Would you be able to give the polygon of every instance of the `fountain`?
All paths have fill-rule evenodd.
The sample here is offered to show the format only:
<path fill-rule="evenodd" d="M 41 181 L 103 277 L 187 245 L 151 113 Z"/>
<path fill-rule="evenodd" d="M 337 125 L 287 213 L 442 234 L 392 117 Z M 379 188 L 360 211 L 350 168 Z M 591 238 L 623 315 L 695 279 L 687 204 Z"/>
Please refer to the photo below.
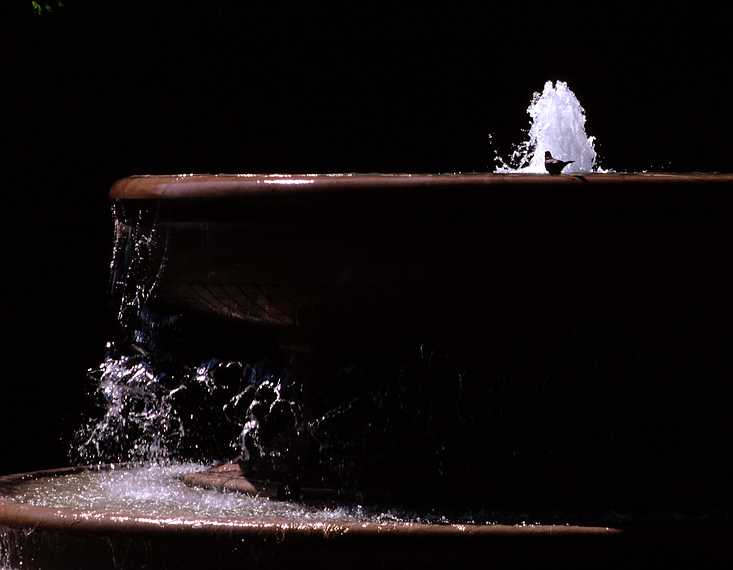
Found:
<path fill-rule="evenodd" d="M 585 111 L 575 95 L 565 82 L 557 81 L 555 85 L 549 80 L 545 85 L 542 93 L 535 92 L 527 111 L 532 120 L 527 140 L 516 145 L 508 160 L 496 154 L 496 160 L 499 165 L 495 172 L 502 173 L 514 172 L 542 174 L 546 173 L 544 162 L 545 151 L 551 151 L 556 157 L 575 160 L 566 168 L 565 173 L 602 171 L 597 164 L 597 154 L 595 150 L 595 138 L 586 134 L 585 126 L 586 120 Z"/>
<path fill-rule="evenodd" d="M 699 371 L 698 385 L 712 391 L 728 372 L 726 355 L 711 349 L 727 326 L 729 279 L 715 262 L 726 250 L 732 175 L 592 173 L 595 157 L 579 104 L 562 82 L 534 98 L 535 123 L 527 149 L 577 157 L 577 171 L 560 178 L 523 173 L 428 175 L 221 175 L 137 176 L 118 181 L 110 191 L 116 227 L 110 283 L 120 326 L 105 360 L 91 375 L 102 412 L 81 428 L 72 449 L 78 467 L 0 477 L 0 566 L 12 568 L 279 567 L 285 564 L 372 567 L 467 565 L 478 561 L 511 567 L 647 567 L 729 564 L 727 507 L 719 504 L 728 473 L 718 464 L 718 480 L 690 459 L 711 426 L 703 424 L 686 439 L 674 434 L 681 412 L 695 400 L 684 383 L 690 370 Z M 550 107 L 573 132 L 542 121 Z M 650 440 L 649 417 L 667 438 Z M 700 330 L 701 316 L 720 315 Z"/>

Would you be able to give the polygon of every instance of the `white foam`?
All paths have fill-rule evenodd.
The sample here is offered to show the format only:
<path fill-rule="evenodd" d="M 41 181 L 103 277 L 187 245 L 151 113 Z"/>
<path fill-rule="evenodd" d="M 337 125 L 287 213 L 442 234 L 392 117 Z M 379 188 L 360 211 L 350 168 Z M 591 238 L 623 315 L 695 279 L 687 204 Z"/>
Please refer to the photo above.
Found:
<path fill-rule="evenodd" d="M 395 510 L 371 510 L 357 504 L 346 505 L 314 506 L 235 493 L 225 493 L 189 487 L 180 482 L 180 475 L 204 469 L 202 464 L 147 464 L 136 467 L 97 471 L 93 470 L 60 476 L 24 480 L 13 485 L 12 489 L 3 491 L 17 501 L 39 507 L 58 509 L 74 509 L 90 516 L 104 515 L 162 520 L 207 519 L 212 521 L 233 519 L 260 524 L 287 521 L 302 523 L 402 522 L 421 521 L 420 517 Z"/>
<path fill-rule="evenodd" d="M 528 140 L 517 145 L 507 160 L 496 154 L 498 165 L 496 173 L 531 173 L 546 174 L 544 163 L 544 152 L 549 150 L 556 159 L 576 161 L 565 168 L 564 173 L 600 171 L 595 150 L 595 137 L 587 135 L 585 128 L 586 118 L 585 111 L 575 95 L 565 82 L 557 81 L 554 86 L 552 81 L 546 81 L 542 94 L 535 92 L 527 110 L 531 118 Z"/>

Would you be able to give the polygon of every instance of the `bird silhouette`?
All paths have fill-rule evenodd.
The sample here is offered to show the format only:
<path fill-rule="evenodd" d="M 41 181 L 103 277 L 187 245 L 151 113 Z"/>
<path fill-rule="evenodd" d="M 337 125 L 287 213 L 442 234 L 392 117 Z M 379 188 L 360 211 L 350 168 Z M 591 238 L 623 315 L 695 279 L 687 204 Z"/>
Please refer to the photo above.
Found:
<path fill-rule="evenodd" d="M 573 160 L 565 161 L 554 158 L 549 150 L 545 151 L 545 157 L 544 162 L 546 170 L 552 175 L 559 175 L 565 166 L 569 164 L 574 162 Z"/>

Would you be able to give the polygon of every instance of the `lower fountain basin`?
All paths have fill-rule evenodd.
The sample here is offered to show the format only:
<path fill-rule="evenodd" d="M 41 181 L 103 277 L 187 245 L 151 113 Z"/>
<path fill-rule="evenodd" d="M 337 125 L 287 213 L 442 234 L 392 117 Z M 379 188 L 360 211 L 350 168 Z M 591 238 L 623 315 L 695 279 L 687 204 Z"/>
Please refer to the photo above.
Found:
<path fill-rule="evenodd" d="M 185 492 L 197 494 L 198 505 L 190 512 L 190 494 L 176 508 L 166 504 L 167 489 L 177 488 L 179 472 L 170 472 L 168 487 L 140 488 L 136 469 L 107 466 L 96 468 L 68 468 L 0 477 L 0 562 L 4 568 L 253 568 L 281 568 L 287 565 L 328 567 L 391 568 L 410 566 L 443 567 L 447 564 L 469 567 L 477 563 L 504 567 L 567 568 L 678 566 L 731 563 L 732 558 L 726 543 L 730 529 L 712 525 L 677 524 L 609 527 L 605 525 L 539 524 L 517 519 L 516 524 L 425 523 L 389 514 L 390 520 L 352 510 L 304 510 L 300 507 L 258 499 L 260 506 L 270 504 L 273 512 L 242 511 L 241 497 L 202 490 Z M 113 501 L 101 508 L 95 478 L 111 476 L 116 494 L 128 476 L 137 507 L 126 510 Z M 63 507 L 54 496 L 66 478 L 71 484 L 72 494 L 81 498 Z M 218 516 L 206 510 L 210 501 L 230 501 Z M 241 514 L 234 516 L 228 507 L 236 507 Z"/>

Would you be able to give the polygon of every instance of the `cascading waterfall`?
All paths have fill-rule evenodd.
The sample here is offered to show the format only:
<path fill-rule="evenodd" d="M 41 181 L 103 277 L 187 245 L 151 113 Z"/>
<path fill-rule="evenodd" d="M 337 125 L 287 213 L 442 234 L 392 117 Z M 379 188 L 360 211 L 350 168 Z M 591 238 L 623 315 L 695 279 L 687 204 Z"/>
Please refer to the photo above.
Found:
<path fill-rule="evenodd" d="M 208 461 L 236 456 L 239 452 L 255 452 L 261 463 L 278 464 L 277 457 L 286 453 L 290 441 L 272 432 L 292 423 L 290 415 L 301 415 L 295 384 L 281 369 L 212 357 L 201 360 L 173 358 L 160 345 L 160 338 L 175 328 L 177 316 L 159 314 L 152 307 L 166 266 L 168 239 L 157 224 L 157 208 L 128 211 L 114 203 L 112 209 L 115 230 L 111 267 L 111 292 L 116 308 L 118 331 L 114 341 L 108 343 L 104 361 L 88 373 L 97 410 L 77 431 L 69 450 L 72 461 L 87 464 L 101 464 L 111 462 L 133 462 Z M 250 448 L 239 448 L 246 438 Z M 300 419 L 297 423 L 299 433 L 304 427 Z M 299 434 L 287 433 L 291 439 Z"/>
<path fill-rule="evenodd" d="M 527 110 L 531 118 L 531 124 L 527 140 L 516 145 L 508 158 L 504 159 L 496 153 L 497 173 L 527 173 L 546 174 L 544 163 L 545 151 L 549 150 L 555 158 L 576 161 L 564 168 L 564 173 L 572 173 L 600 171 L 595 145 L 595 137 L 587 135 L 585 128 L 586 118 L 585 111 L 577 98 L 566 82 L 558 81 L 553 85 L 553 81 L 546 81 L 542 93 L 535 92 Z"/>
<path fill-rule="evenodd" d="M 146 306 L 154 297 L 166 264 L 167 236 L 161 236 L 157 221 L 157 209 L 141 209 L 133 214 L 126 213 L 123 206 L 115 203 L 112 207 L 112 215 L 114 223 L 114 236 L 112 256 L 110 267 L 110 290 L 117 307 L 117 320 L 122 328 L 139 330 L 138 321 L 145 319 Z M 124 223 L 126 217 L 134 218 Z"/>
<path fill-rule="evenodd" d="M 285 363 L 253 362 L 218 358 L 214 355 L 190 358 L 183 353 L 169 354 L 168 349 L 175 345 L 176 315 L 161 314 L 154 308 L 156 291 L 164 277 L 168 237 L 158 228 L 156 208 L 127 211 L 117 204 L 113 209 L 115 237 L 111 272 L 111 286 L 119 326 L 116 338 L 108 344 L 104 361 L 89 371 L 92 395 L 98 409 L 76 433 L 70 449 L 73 463 L 146 462 L 196 461 L 207 462 L 237 458 L 246 472 L 261 479 L 298 480 L 306 463 L 320 480 L 313 483 L 357 488 L 366 457 L 390 444 L 390 426 L 396 422 L 415 423 L 410 411 L 420 398 L 426 399 L 425 385 L 434 385 L 441 392 L 460 380 L 460 373 L 449 365 L 438 365 L 438 357 L 421 345 L 418 351 L 408 350 L 401 361 L 366 372 L 357 368 L 338 372 L 342 384 L 369 386 L 365 393 L 334 400 L 318 411 L 305 409 L 302 380 L 293 374 Z M 446 445 L 442 427 L 464 421 L 455 404 L 418 412 L 421 437 L 434 443 L 434 468 L 442 471 Z M 352 380 L 349 374 L 367 376 Z"/>
<path fill-rule="evenodd" d="M 110 344 L 105 360 L 89 373 L 101 414 L 93 416 L 77 431 L 71 451 L 73 458 L 87 464 L 128 461 L 144 461 L 165 462 L 179 459 L 208 461 L 215 457 L 236 456 L 235 441 L 244 424 L 246 406 L 241 410 L 242 396 L 248 385 L 257 385 L 270 379 L 270 374 L 256 367 L 243 366 L 239 363 L 212 359 L 198 366 L 162 363 L 150 355 L 120 353 Z"/>

